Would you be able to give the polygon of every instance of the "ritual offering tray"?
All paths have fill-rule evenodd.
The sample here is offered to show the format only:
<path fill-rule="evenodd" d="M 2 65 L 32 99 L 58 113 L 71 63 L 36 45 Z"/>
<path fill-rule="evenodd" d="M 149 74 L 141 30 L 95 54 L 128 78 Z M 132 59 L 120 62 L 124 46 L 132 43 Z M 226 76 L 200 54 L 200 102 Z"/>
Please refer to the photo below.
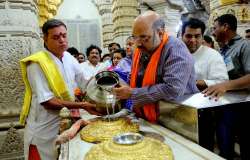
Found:
<path fill-rule="evenodd" d="M 131 122 L 125 118 L 113 119 L 109 121 L 108 119 L 96 118 L 98 119 L 92 120 L 92 122 L 90 124 L 83 128 L 80 132 L 80 136 L 82 140 L 89 142 L 100 142 L 111 139 L 114 136 L 123 133 L 129 132 L 133 132 L 134 133 L 139 132 L 139 125 Z"/>
<path fill-rule="evenodd" d="M 114 136 L 113 139 L 108 140 L 96 145 L 94 145 L 86 155 L 84 159 L 85 160 L 101 160 L 105 159 L 112 160 L 173 160 L 173 154 L 170 147 L 166 144 L 158 140 L 152 139 L 154 138 L 144 137 L 137 133 L 125 133 L 123 134 Z"/>

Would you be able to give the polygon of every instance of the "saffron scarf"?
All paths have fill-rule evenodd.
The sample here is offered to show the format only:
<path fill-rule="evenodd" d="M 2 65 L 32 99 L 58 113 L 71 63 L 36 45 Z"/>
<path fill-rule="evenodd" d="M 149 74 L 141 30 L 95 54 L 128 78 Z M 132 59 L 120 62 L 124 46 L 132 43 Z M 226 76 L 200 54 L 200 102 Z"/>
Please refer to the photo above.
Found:
<path fill-rule="evenodd" d="M 153 85 L 156 83 L 157 69 L 158 65 L 161 55 L 162 50 L 165 44 L 167 43 L 168 39 L 168 35 L 165 33 L 163 36 L 163 38 L 159 46 L 152 55 L 145 71 L 142 84 L 142 87 Z M 130 85 L 132 88 L 136 88 L 137 76 L 139 69 L 139 63 L 141 55 L 141 53 L 140 49 L 136 48 L 135 52 L 134 52 L 131 72 L 131 76 Z M 145 118 L 149 121 L 154 123 L 155 121 L 156 123 L 159 110 L 158 105 L 158 103 L 149 103 L 151 104 L 146 104 L 143 106 L 143 110 Z M 136 109 L 135 111 L 137 114 L 137 115 L 141 116 L 140 110 Z"/>
<path fill-rule="evenodd" d="M 25 125 L 25 122 L 28 115 L 32 98 L 32 91 L 28 80 L 27 73 L 27 67 L 31 62 L 39 64 L 48 82 L 48 84 L 50 88 L 56 97 L 60 99 L 72 101 L 73 99 L 70 95 L 68 91 L 68 89 L 58 68 L 54 61 L 52 59 L 47 52 L 45 52 L 41 51 L 34 54 L 21 60 L 20 63 L 22 74 L 23 79 L 25 86 L 25 93 L 23 105 L 20 115 L 20 117 L 19 121 L 21 125 Z"/>

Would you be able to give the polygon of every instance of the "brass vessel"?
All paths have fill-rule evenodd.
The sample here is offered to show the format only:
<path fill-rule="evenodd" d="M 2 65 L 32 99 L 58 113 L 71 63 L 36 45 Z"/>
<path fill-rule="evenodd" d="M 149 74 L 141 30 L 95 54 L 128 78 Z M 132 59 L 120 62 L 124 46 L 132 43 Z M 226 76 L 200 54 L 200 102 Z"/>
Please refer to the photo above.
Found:
<path fill-rule="evenodd" d="M 115 87 L 121 84 L 125 85 L 125 82 L 121 79 L 119 77 L 116 72 L 108 71 L 104 71 L 97 73 L 93 78 L 88 81 L 86 88 L 86 100 L 92 103 L 96 104 L 97 110 L 99 112 L 103 114 L 108 114 L 107 112 L 112 113 L 110 114 L 120 111 L 121 107 L 120 101 L 116 98 L 112 91 L 113 87 Z"/>
<path fill-rule="evenodd" d="M 80 132 L 80 136 L 82 140 L 89 142 L 100 142 L 111 139 L 115 135 L 127 132 L 139 132 L 139 125 L 131 122 L 128 120 L 124 118 L 120 118 L 115 120 L 112 120 L 110 121 L 99 118 L 93 121 L 88 125 L 83 128 Z"/>
<path fill-rule="evenodd" d="M 112 88 L 119 84 L 119 80 L 120 81 L 118 76 L 115 72 L 109 71 L 103 71 L 97 74 L 91 79 L 89 81 L 87 85 L 86 91 L 87 97 L 90 100 L 98 104 L 98 107 L 102 107 L 106 108 L 106 104 L 107 104 L 109 100 L 107 95 L 113 94 L 112 93 Z M 113 101 L 117 102 L 119 100 L 114 97 Z"/>

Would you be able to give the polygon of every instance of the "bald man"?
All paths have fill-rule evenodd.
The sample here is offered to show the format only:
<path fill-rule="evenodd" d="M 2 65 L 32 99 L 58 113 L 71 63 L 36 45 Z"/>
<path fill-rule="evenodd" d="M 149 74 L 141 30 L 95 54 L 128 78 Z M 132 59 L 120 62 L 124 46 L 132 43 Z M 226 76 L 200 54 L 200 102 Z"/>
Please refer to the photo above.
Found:
<path fill-rule="evenodd" d="M 185 94 L 192 94 L 199 91 L 198 90 L 195 83 L 194 60 L 183 42 L 169 35 L 165 31 L 165 24 L 158 14 L 152 11 L 148 11 L 143 14 L 138 16 L 135 20 L 133 26 L 133 35 L 135 42 L 136 48 L 134 52 L 130 81 L 130 86 L 121 86 L 113 90 L 119 99 L 131 99 L 131 105 L 129 109 L 134 111 L 136 115 L 145 119 L 151 122 L 157 122 L 159 111 L 158 104 L 157 102 L 161 100 L 170 101 L 175 101 Z"/>

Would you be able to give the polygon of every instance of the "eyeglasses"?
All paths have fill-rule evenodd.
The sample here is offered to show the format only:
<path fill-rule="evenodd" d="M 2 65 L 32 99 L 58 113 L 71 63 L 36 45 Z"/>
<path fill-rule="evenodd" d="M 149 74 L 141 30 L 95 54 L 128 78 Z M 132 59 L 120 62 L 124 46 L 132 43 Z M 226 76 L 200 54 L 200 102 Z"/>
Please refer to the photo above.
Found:
<path fill-rule="evenodd" d="M 141 35 L 139 36 L 132 36 L 135 42 L 136 41 L 146 42 L 153 36 L 145 35 Z"/>

